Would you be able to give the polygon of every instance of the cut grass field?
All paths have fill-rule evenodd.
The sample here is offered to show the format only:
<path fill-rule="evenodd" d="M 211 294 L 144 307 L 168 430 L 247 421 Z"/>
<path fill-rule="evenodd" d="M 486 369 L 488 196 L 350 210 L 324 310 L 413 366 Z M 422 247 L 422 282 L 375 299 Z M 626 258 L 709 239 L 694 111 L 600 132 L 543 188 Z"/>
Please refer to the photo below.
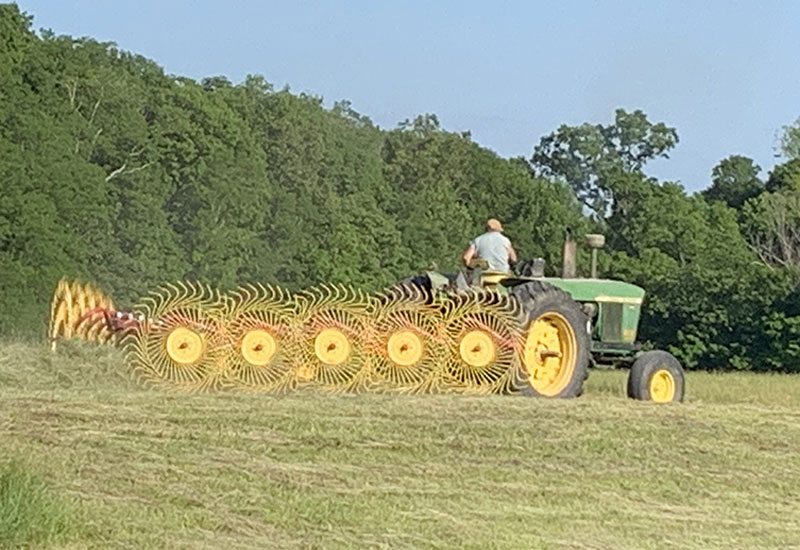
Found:
<path fill-rule="evenodd" d="M 17 512 L 41 524 L 41 514 L 59 516 L 59 522 L 23 535 L 0 522 L 0 547 L 87 548 L 388 548 L 560 549 L 697 548 L 800 548 L 800 376 L 689 373 L 686 404 L 658 406 L 624 398 L 625 372 L 591 372 L 584 398 L 567 401 L 501 397 L 339 395 L 304 392 L 281 397 L 241 394 L 185 395 L 140 387 L 130 380 L 118 351 L 68 343 L 51 355 L 44 344 L 0 343 L 0 479 L 35 480 L 37 500 L 25 503 L 0 497 L 0 518 L 15 504 Z M 0 488 L 7 495 L 16 490 L 7 483 Z M 36 492 L 17 490 L 17 498 Z"/>

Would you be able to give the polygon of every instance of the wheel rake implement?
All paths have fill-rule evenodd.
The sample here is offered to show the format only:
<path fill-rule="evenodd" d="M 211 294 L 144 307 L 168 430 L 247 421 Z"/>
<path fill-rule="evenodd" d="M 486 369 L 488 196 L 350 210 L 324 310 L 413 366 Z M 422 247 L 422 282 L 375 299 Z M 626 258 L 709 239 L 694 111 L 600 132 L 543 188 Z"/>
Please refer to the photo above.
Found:
<path fill-rule="evenodd" d="M 123 341 L 135 373 L 147 383 L 194 391 L 220 389 L 227 379 L 233 345 L 225 326 L 226 315 L 231 308 L 231 299 L 206 285 L 194 283 L 179 283 L 166 286 L 146 297 L 138 309 L 142 310 L 145 320 Z"/>
<path fill-rule="evenodd" d="M 438 393 L 443 391 L 444 370 L 447 354 L 446 337 L 443 331 L 441 308 L 429 302 L 424 292 L 417 286 L 402 285 L 390 289 L 374 297 L 371 316 L 374 329 L 369 342 L 369 352 L 374 359 L 373 386 L 376 391 L 411 393 Z"/>
<path fill-rule="evenodd" d="M 449 352 L 446 364 L 446 383 L 451 390 L 467 393 L 508 393 L 512 391 L 515 383 L 514 376 L 523 346 L 522 323 L 521 311 L 516 301 L 506 296 L 480 289 L 469 289 L 448 297 L 443 304 L 443 322 Z"/>
<path fill-rule="evenodd" d="M 231 306 L 226 323 L 230 339 L 234 346 L 234 351 L 229 357 L 230 364 L 227 369 L 226 385 L 234 389 L 257 391 L 286 391 L 294 388 L 299 378 L 297 364 L 291 359 L 297 352 L 298 341 L 297 304 L 288 291 L 277 287 L 258 285 L 246 285 L 231 293 Z"/>
<path fill-rule="evenodd" d="M 372 335 L 373 327 L 370 316 L 370 297 L 362 291 L 341 285 L 320 285 L 296 294 L 298 331 L 299 341 L 294 355 L 295 367 L 299 384 L 313 383 L 326 391 L 365 391 L 369 389 L 372 372 L 372 359 L 366 345 Z"/>
<path fill-rule="evenodd" d="M 421 393 L 506 393 L 514 390 L 514 379 L 524 348 L 520 307 L 515 299 L 484 290 L 473 289 L 434 298 L 416 285 L 399 285 L 373 295 L 345 285 L 322 285 L 294 294 L 282 288 L 263 285 L 246 285 L 226 294 L 203 284 L 178 282 L 163 287 L 147 295 L 131 313 L 116 312 L 110 299 L 90 285 L 62 280 L 57 287 L 51 310 L 51 339 L 80 337 L 98 342 L 113 340 L 121 344 L 134 374 L 144 383 L 188 391 L 231 390 L 280 393 L 309 386 L 332 392 Z"/>
<path fill-rule="evenodd" d="M 93 285 L 64 279 L 58 282 L 51 305 L 49 335 L 54 352 L 59 339 L 78 338 L 123 346 L 130 369 L 143 381 L 187 391 L 230 390 L 279 393 L 306 387 L 332 392 L 506 394 L 548 398 L 575 398 L 581 396 L 590 366 L 630 367 L 628 397 L 662 403 L 684 401 L 684 370 L 676 358 L 666 352 L 644 352 L 637 336 L 645 294 L 645 289 L 620 280 L 598 278 L 593 263 L 605 237 L 593 234 L 585 236 L 593 255 L 592 278 L 545 277 L 536 260 L 513 273 L 477 269 L 452 275 L 430 270 L 407 278 L 382 292 L 371 293 L 339 284 L 324 284 L 297 292 L 266 285 L 246 285 L 230 292 L 221 292 L 201 283 L 178 283 L 159 288 L 129 312 L 115 310 L 113 301 Z M 565 240 L 565 266 L 575 265 L 575 240 Z"/>

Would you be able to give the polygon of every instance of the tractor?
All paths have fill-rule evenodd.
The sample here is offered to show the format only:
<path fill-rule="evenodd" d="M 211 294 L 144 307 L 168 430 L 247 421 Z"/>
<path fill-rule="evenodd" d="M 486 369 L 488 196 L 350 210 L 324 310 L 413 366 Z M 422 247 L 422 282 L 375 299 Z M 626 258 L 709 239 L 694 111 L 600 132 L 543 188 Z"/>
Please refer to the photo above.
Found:
<path fill-rule="evenodd" d="M 477 286 L 502 295 L 507 295 L 521 307 L 525 329 L 523 350 L 517 367 L 519 372 L 515 379 L 515 389 L 526 395 L 535 396 L 569 398 L 581 395 L 589 367 L 629 367 L 627 395 L 634 399 L 658 402 L 682 401 L 685 393 L 685 374 L 680 362 L 669 352 L 658 350 L 643 351 L 636 338 L 645 291 L 641 287 L 620 281 L 597 278 L 597 252 L 605 243 L 604 235 L 586 234 L 586 244 L 592 250 L 591 278 L 576 278 L 576 242 L 568 235 L 564 242 L 562 277 L 544 277 L 544 261 L 540 258 L 522 263 L 511 273 L 491 272 L 483 260 L 474 261 L 467 271 L 454 275 L 444 275 L 433 270 L 404 281 L 418 286 L 432 295 L 462 291 L 471 286 Z M 463 353 L 473 353 L 478 364 L 489 343 L 476 340 L 472 346 L 466 345 Z"/>

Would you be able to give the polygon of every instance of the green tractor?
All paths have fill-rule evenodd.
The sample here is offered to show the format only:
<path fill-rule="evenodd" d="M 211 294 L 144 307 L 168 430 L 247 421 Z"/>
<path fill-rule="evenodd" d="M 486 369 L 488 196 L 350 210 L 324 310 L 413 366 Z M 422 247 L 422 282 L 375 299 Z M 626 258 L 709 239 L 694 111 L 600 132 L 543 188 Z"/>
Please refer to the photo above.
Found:
<path fill-rule="evenodd" d="M 404 281 L 423 288 L 434 296 L 438 294 L 452 294 L 478 287 L 506 296 L 521 309 L 524 321 L 523 331 L 524 347 L 515 380 L 515 389 L 528 396 L 569 398 L 581 395 L 589 367 L 629 367 L 627 393 L 630 398 L 663 403 L 683 400 L 685 391 L 685 372 L 678 360 L 668 352 L 659 350 L 644 351 L 636 339 L 645 290 L 635 285 L 617 280 L 598 279 L 596 275 L 597 253 L 606 241 L 602 235 L 587 235 L 586 243 L 592 250 L 591 278 L 577 278 L 575 269 L 576 245 L 574 240 L 567 238 L 564 245 L 562 278 L 544 277 L 544 262 L 540 259 L 521 263 L 515 273 L 501 273 L 485 270 L 486 264 L 479 261 L 472 265 L 470 270 L 451 276 L 432 271 Z M 469 353 L 481 354 L 481 341 L 462 345 L 462 354 L 467 361 Z"/>

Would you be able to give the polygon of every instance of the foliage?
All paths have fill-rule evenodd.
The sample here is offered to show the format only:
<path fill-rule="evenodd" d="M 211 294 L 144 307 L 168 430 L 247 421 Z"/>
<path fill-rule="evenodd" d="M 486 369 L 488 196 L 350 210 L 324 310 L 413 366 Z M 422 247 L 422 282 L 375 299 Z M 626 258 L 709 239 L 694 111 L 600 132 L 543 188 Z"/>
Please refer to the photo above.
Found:
<path fill-rule="evenodd" d="M 789 190 L 800 192 L 800 157 L 776 166 L 770 174 L 765 185 L 766 191 L 775 192 Z"/>
<path fill-rule="evenodd" d="M 634 282 L 646 288 L 649 293 L 642 330 L 644 337 L 660 347 L 667 347 L 689 366 L 752 368 L 758 357 L 755 347 L 762 333 L 753 330 L 752 323 L 770 312 L 774 301 L 788 292 L 786 278 L 762 264 L 741 235 L 735 211 L 719 203 L 709 205 L 699 196 L 688 196 L 679 185 L 668 183 L 658 185 L 642 177 L 637 186 L 631 185 L 619 195 L 615 209 L 625 208 L 624 215 L 617 209 L 609 219 L 611 245 L 616 251 L 608 268 L 610 275 Z"/>
<path fill-rule="evenodd" d="M 754 163 L 752 159 L 738 155 L 733 155 L 721 161 L 712 171 L 712 185 L 701 194 L 709 201 L 722 201 L 732 208 L 739 209 L 747 200 L 756 196 L 764 190 L 764 184 L 758 177 L 760 167 Z"/>

